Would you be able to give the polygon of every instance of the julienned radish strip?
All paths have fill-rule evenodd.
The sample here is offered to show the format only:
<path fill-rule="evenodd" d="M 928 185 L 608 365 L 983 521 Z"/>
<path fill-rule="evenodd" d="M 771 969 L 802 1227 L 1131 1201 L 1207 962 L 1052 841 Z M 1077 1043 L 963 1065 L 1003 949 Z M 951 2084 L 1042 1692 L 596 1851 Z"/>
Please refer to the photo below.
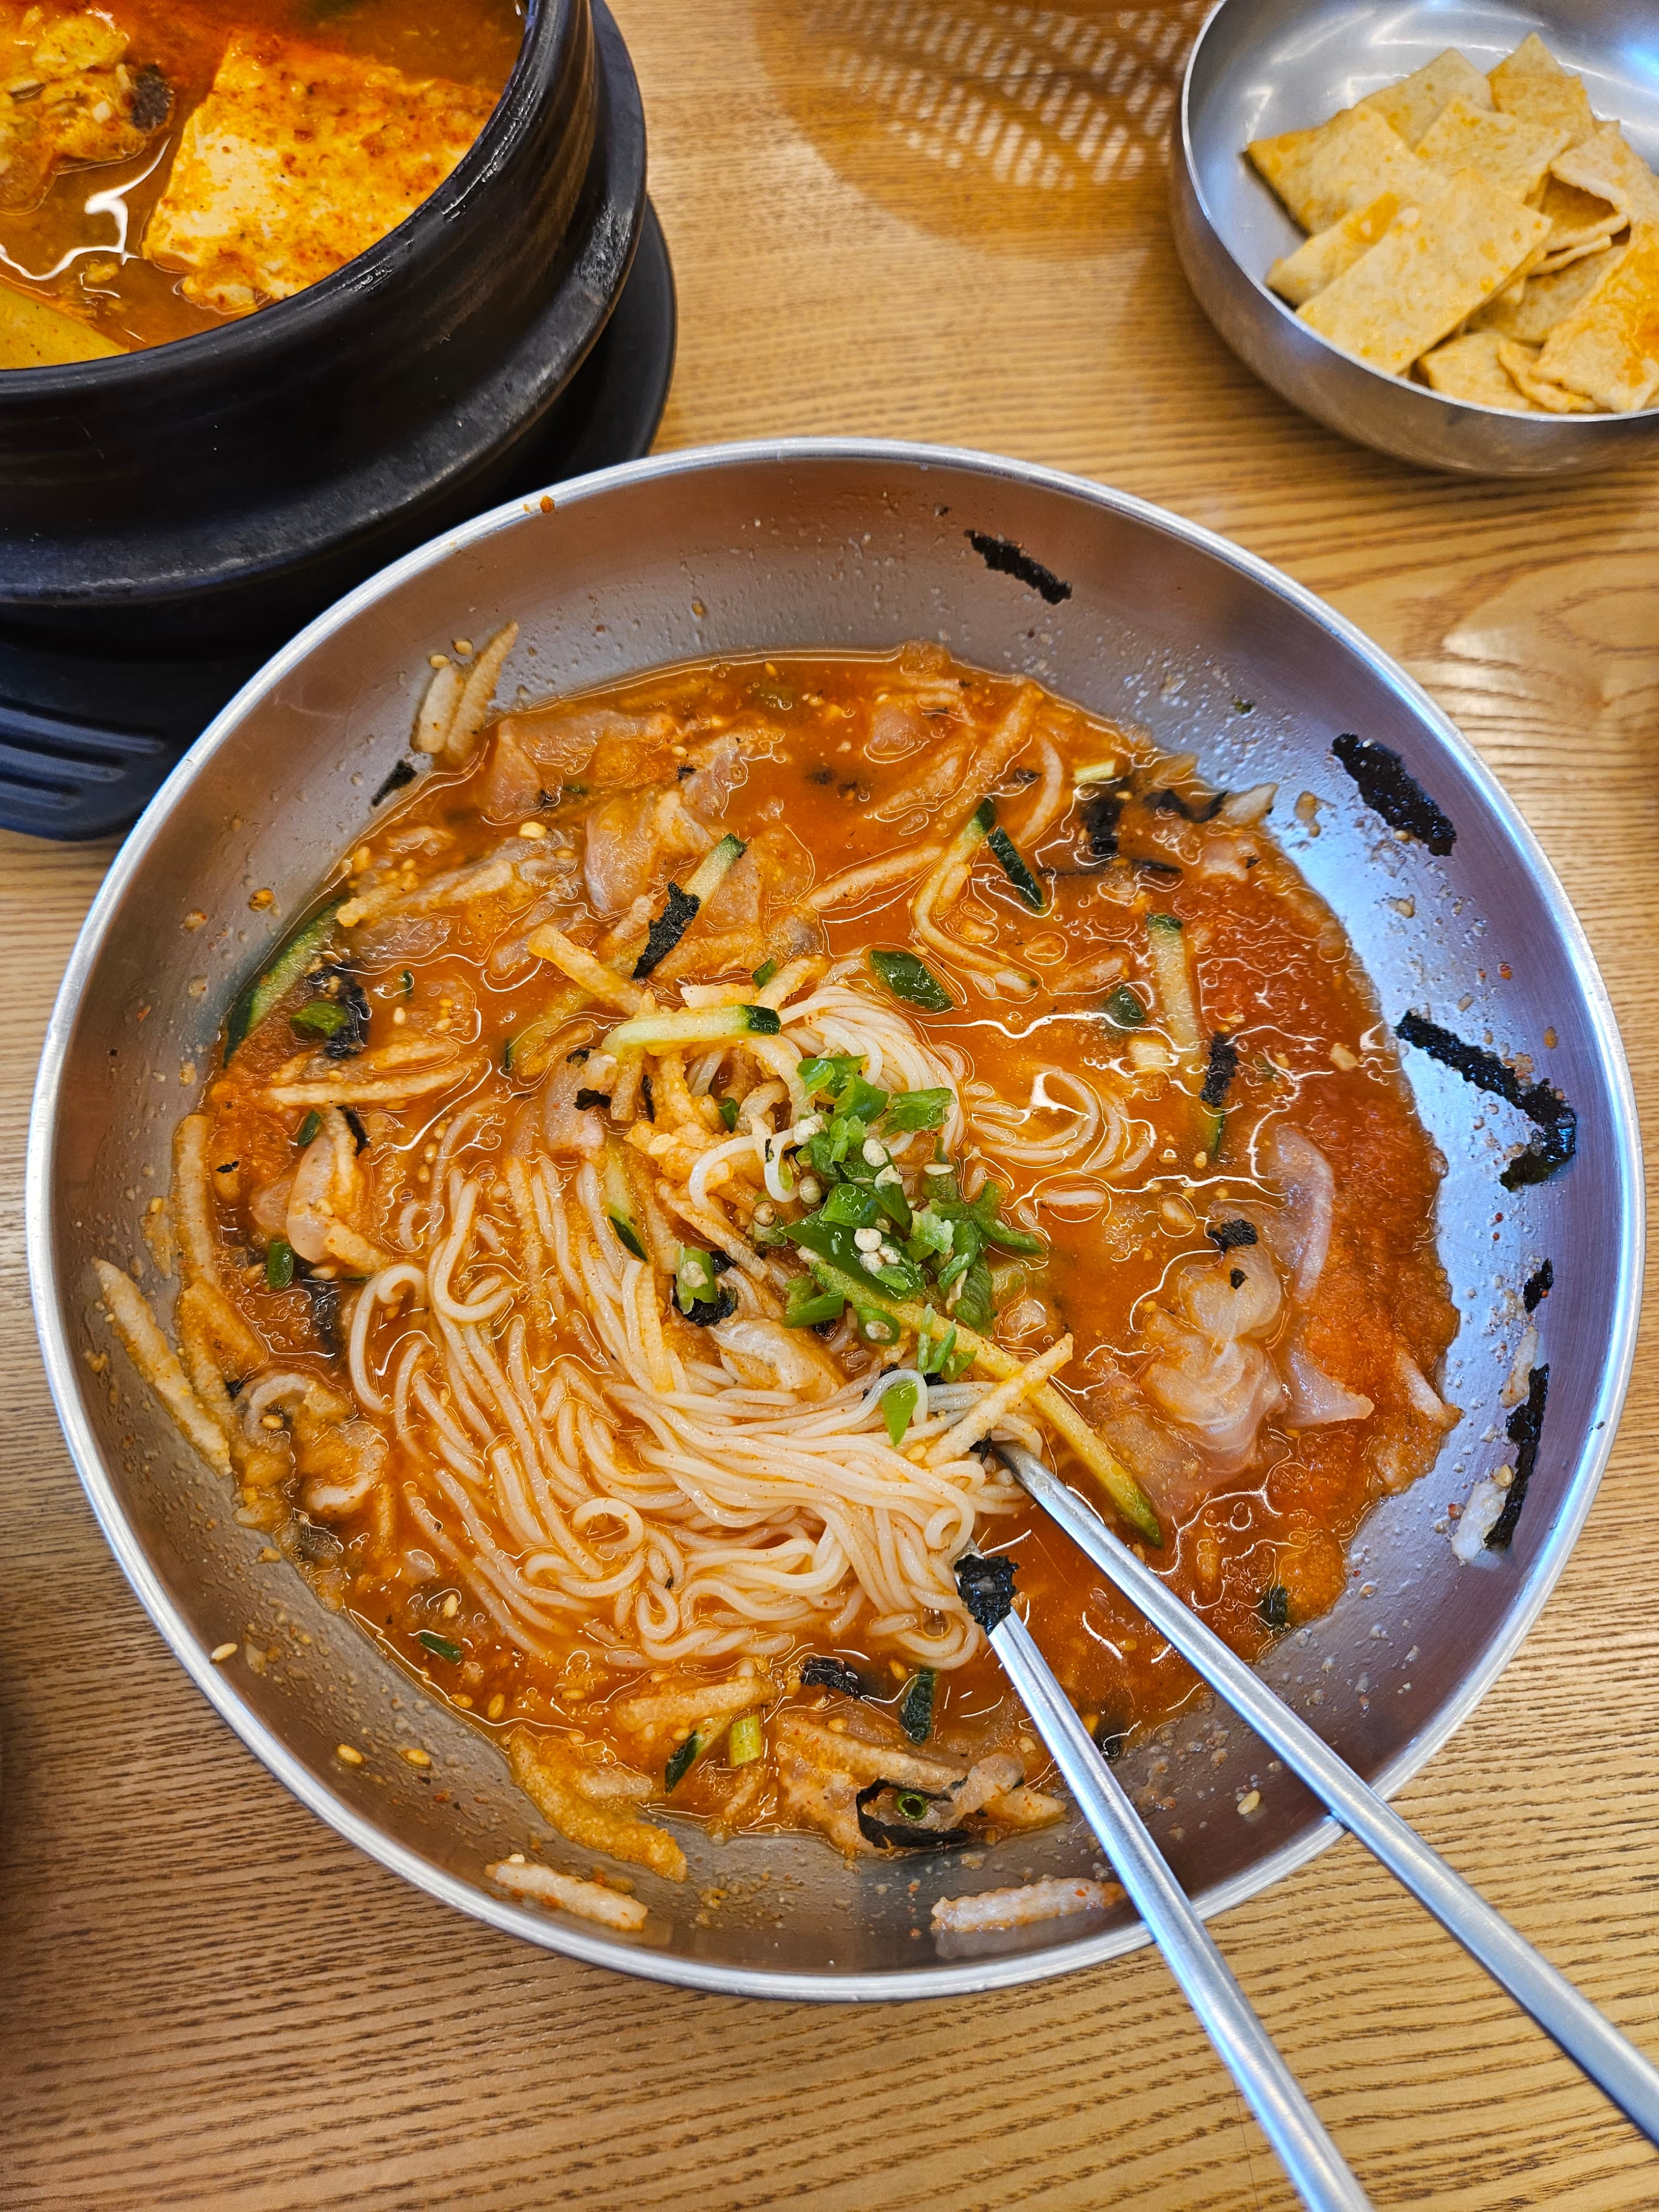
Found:
<path fill-rule="evenodd" d="M 1200 1086 L 1207 1077 L 1208 1053 L 1199 1011 L 1189 947 L 1181 920 L 1167 914 L 1152 913 L 1146 917 L 1149 956 L 1158 1008 L 1166 1031 L 1180 1055 L 1189 1080 Z M 1200 1146 L 1210 1161 L 1218 1157 L 1224 1137 L 1224 1112 L 1211 1107 L 1201 1097 L 1195 1101 L 1194 1109 Z"/>
<path fill-rule="evenodd" d="M 1203 1042 L 1184 927 L 1179 918 L 1163 913 L 1150 913 L 1146 918 L 1148 948 L 1158 1003 L 1170 1041 L 1185 1059 L 1199 1054 Z"/>
<path fill-rule="evenodd" d="M 636 1013 L 647 999 L 646 992 L 577 945 L 553 924 L 545 924 L 531 932 L 526 941 L 529 952 L 556 967 L 581 987 L 585 994 L 629 1014 Z"/>
<path fill-rule="evenodd" d="M 616 1053 L 641 1048 L 667 1052 L 690 1044 L 714 1043 L 747 1036 L 777 1036 L 782 1028 L 780 1016 L 774 1009 L 750 1003 L 638 1015 L 617 1026 L 605 1040 L 607 1049 Z"/>
<path fill-rule="evenodd" d="M 1024 1401 L 1042 1413 L 1100 1482 L 1118 1510 L 1152 1545 L 1162 1547 L 1164 1538 L 1157 1512 L 1140 1485 L 1077 1411 L 1051 1384 L 1044 1382 Z M 860 1278 L 811 1252 L 803 1253 L 820 1283 L 858 1307 L 881 1309 L 902 1326 L 918 1332 L 937 1327 L 939 1317 L 918 1304 L 896 1299 L 868 1278 Z M 1018 1373 L 1025 1363 L 958 1322 L 956 1325 L 956 1348 L 970 1355 L 974 1363 L 1000 1381 Z"/>

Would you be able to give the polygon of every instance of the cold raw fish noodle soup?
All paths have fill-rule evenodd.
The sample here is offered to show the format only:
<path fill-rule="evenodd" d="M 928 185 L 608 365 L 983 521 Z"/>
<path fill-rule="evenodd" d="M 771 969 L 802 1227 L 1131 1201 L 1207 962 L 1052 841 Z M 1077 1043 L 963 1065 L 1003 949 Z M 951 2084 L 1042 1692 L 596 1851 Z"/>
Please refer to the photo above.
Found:
<path fill-rule="evenodd" d="M 574 1845 L 679 1879 L 686 1860 L 665 1815 L 690 1815 L 723 1838 L 776 1826 L 816 1832 L 847 1855 L 981 1845 L 1062 1817 L 1037 1741 L 957 1593 L 952 1564 L 967 1548 L 1011 1553 L 1046 1655 L 1109 1757 L 1196 1694 L 1194 1675 L 1023 1497 L 994 1449 L 1012 1439 L 1050 1458 L 1235 1650 L 1251 1658 L 1340 1595 L 1350 1537 L 1374 1501 L 1419 1479 L 1459 1417 L 1437 1388 L 1455 1322 L 1434 1240 L 1438 1164 L 1346 933 L 1273 841 L 1272 787 L 1223 793 L 1182 758 L 1019 679 L 957 665 L 939 647 L 690 664 L 485 720 L 512 629 L 436 668 L 415 736 L 431 768 L 361 842 L 228 1014 L 221 1060 L 176 1135 L 174 1190 L 146 1224 L 179 1285 L 171 1345 L 127 1273 L 100 1269 L 113 1328 L 256 1528 L 433 1693 L 491 1734 L 541 1814 Z M 556 1902 L 550 1869 L 506 1865 L 497 1878 Z"/>

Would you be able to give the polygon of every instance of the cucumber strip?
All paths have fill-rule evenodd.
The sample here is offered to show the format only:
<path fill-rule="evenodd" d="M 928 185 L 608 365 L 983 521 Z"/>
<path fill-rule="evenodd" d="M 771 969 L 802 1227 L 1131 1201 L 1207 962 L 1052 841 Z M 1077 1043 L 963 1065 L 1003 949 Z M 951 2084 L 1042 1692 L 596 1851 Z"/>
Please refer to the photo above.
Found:
<path fill-rule="evenodd" d="M 336 916 L 346 900 L 342 894 L 284 940 L 268 966 L 258 974 L 234 1002 L 227 1023 L 225 1057 L 227 1063 L 253 1029 L 258 1027 L 310 965 L 333 929 Z"/>
<path fill-rule="evenodd" d="M 722 837 L 704 858 L 683 889 L 671 881 L 664 912 L 653 921 L 630 971 L 634 981 L 644 981 L 678 944 L 706 900 L 710 896 L 745 849 L 744 842 L 729 833 Z"/>
<path fill-rule="evenodd" d="M 607 1140 L 601 1159 L 601 1188 L 605 1213 L 620 1241 L 632 1255 L 643 1261 L 647 1256 L 625 1157 L 618 1142 Z"/>
<path fill-rule="evenodd" d="M 1201 1052 L 1203 1042 L 1188 946 L 1182 921 L 1171 915 L 1153 912 L 1146 916 L 1148 947 L 1154 984 L 1165 1028 L 1176 1049 L 1188 1058 Z"/>
<path fill-rule="evenodd" d="M 728 832 L 706 854 L 684 886 L 685 894 L 702 902 L 711 896 L 746 849 L 744 841 Z"/>
<path fill-rule="evenodd" d="M 1048 902 L 1045 892 L 1005 829 L 994 823 L 988 833 L 987 842 L 1019 897 L 1033 912 L 1044 912 Z"/>
<path fill-rule="evenodd" d="M 1055 1428 L 1106 1491 L 1119 1512 L 1154 1547 L 1163 1547 L 1163 1534 L 1157 1511 L 1142 1487 L 1103 1439 L 1060 1393 L 1047 1382 L 1030 1393 L 1028 1402 Z M 864 1275 L 857 1277 L 808 1249 L 802 1254 L 823 1286 L 862 1307 L 881 1309 L 902 1326 L 921 1333 L 940 1328 L 939 1316 L 925 1305 L 893 1297 Z M 952 1328 L 956 1347 L 999 1381 L 1017 1373 L 1024 1362 L 959 1322 Z"/>
<path fill-rule="evenodd" d="M 772 1036 L 781 1034 L 781 1020 L 775 1010 L 755 1005 L 734 1005 L 640 1015 L 620 1024 L 605 1041 L 606 1048 L 616 1054 L 633 1048 L 672 1050 L 689 1044 L 714 1043 L 750 1035 Z"/>
<path fill-rule="evenodd" d="M 873 974 L 896 997 L 926 1012 L 940 1012 L 951 1011 L 956 1003 L 946 988 L 917 957 L 910 952 L 873 949 L 867 956 Z"/>

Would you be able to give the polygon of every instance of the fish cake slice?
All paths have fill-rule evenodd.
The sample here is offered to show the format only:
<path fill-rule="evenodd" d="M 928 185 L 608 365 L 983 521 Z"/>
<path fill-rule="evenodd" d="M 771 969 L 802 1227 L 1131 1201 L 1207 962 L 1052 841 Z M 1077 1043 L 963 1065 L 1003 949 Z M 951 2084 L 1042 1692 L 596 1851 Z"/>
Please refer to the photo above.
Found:
<path fill-rule="evenodd" d="M 1552 332 L 1540 352 L 1539 376 L 1587 398 L 1606 411 L 1631 412 L 1646 406 L 1659 390 L 1659 222 L 1643 219 L 1632 224 L 1630 244 L 1598 284 Z"/>
<path fill-rule="evenodd" d="M 1385 191 L 1394 191 L 1402 204 L 1419 202 L 1443 180 L 1376 112 L 1358 106 L 1342 111 L 1317 127 L 1253 142 L 1248 150 L 1254 164 L 1304 230 L 1316 234 L 1327 230 L 1356 209 L 1365 207 Z"/>
<path fill-rule="evenodd" d="M 1540 38 L 1534 33 L 1489 73 L 1488 82 L 1497 109 L 1545 126 L 1567 129 L 1571 144 L 1589 136 L 1599 127 L 1582 81 L 1556 61 Z"/>
<path fill-rule="evenodd" d="M 1400 210 L 1399 195 L 1388 191 L 1313 237 L 1269 268 L 1266 280 L 1270 288 L 1297 308 L 1326 288 L 1379 241 Z"/>
<path fill-rule="evenodd" d="M 1499 349 L 1510 342 L 1494 330 L 1462 333 L 1425 355 L 1420 365 L 1430 387 L 1440 394 L 1468 402 L 1516 411 L 1539 411 L 1535 403 L 1519 389 L 1499 357 Z"/>
<path fill-rule="evenodd" d="M 1565 126 L 1544 125 L 1474 105 L 1459 94 L 1449 100 L 1415 148 L 1420 157 L 1449 173 L 1469 166 L 1479 169 L 1500 190 L 1530 205 L 1541 195 L 1550 177 L 1550 162 L 1570 145 L 1570 134 Z"/>
<path fill-rule="evenodd" d="M 1400 374 L 1446 337 L 1534 258 L 1550 228 L 1545 218 L 1501 192 L 1478 170 L 1468 168 L 1455 173 L 1418 208 L 1402 210 L 1379 243 L 1299 311 L 1300 318 L 1333 343 L 1387 373 Z"/>
<path fill-rule="evenodd" d="M 1449 48 L 1418 70 L 1368 95 L 1355 105 L 1378 115 L 1391 126 L 1407 145 L 1415 147 L 1450 100 L 1456 97 L 1478 108 L 1492 109 L 1495 102 L 1488 80 L 1455 48 Z"/>

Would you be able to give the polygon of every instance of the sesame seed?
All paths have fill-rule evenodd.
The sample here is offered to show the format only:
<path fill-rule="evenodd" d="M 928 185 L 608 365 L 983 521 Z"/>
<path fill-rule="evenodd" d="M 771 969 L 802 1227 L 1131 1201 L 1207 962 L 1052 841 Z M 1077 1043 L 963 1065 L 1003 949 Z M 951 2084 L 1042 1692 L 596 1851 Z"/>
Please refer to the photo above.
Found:
<path fill-rule="evenodd" d="M 428 665 L 435 671 L 450 665 L 448 655 L 439 653 L 428 655 Z"/>
<path fill-rule="evenodd" d="M 530 841 L 538 841 L 545 838 L 547 832 L 544 823 L 532 820 L 520 823 L 517 834 L 520 839 Z"/>
<path fill-rule="evenodd" d="M 474 651 L 474 646 L 470 639 L 458 638 L 453 641 L 453 650 L 457 655 L 464 658 L 471 656 Z"/>
<path fill-rule="evenodd" d="M 214 1663 L 222 1663 L 234 1656 L 239 1647 L 236 1642 L 233 1641 L 222 1644 L 214 1649 L 210 1656 Z"/>
<path fill-rule="evenodd" d="M 1241 1816 L 1248 1816 L 1253 1814 L 1259 1808 L 1261 1801 L 1260 1790 L 1252 1789 L 1237 1801 L 1237 1810 Z"/>
<path fill-rule="evenodd" d="M 336 1747 L 336 1757 L 349 1766 L 362 1766 L 365 1762 L 364 1754 L 356 1747 L 349 1744 L 342 1743 Z"/>
<path fill-rule="evenodd" d="M 412 1746 L 400 1747 L 400 1754 L 406 1762 L 416 1768 L 428 1767 L 432 1763 L 429 1754 L 422 1747 Z"/>
<path fill-rule="evenodd" d="M 490 1698 L 487 1709 L 487 1717 L 492 1720 L 499 1719 L 505 1710 L 505 1697 L 498 1692 Z"/>

